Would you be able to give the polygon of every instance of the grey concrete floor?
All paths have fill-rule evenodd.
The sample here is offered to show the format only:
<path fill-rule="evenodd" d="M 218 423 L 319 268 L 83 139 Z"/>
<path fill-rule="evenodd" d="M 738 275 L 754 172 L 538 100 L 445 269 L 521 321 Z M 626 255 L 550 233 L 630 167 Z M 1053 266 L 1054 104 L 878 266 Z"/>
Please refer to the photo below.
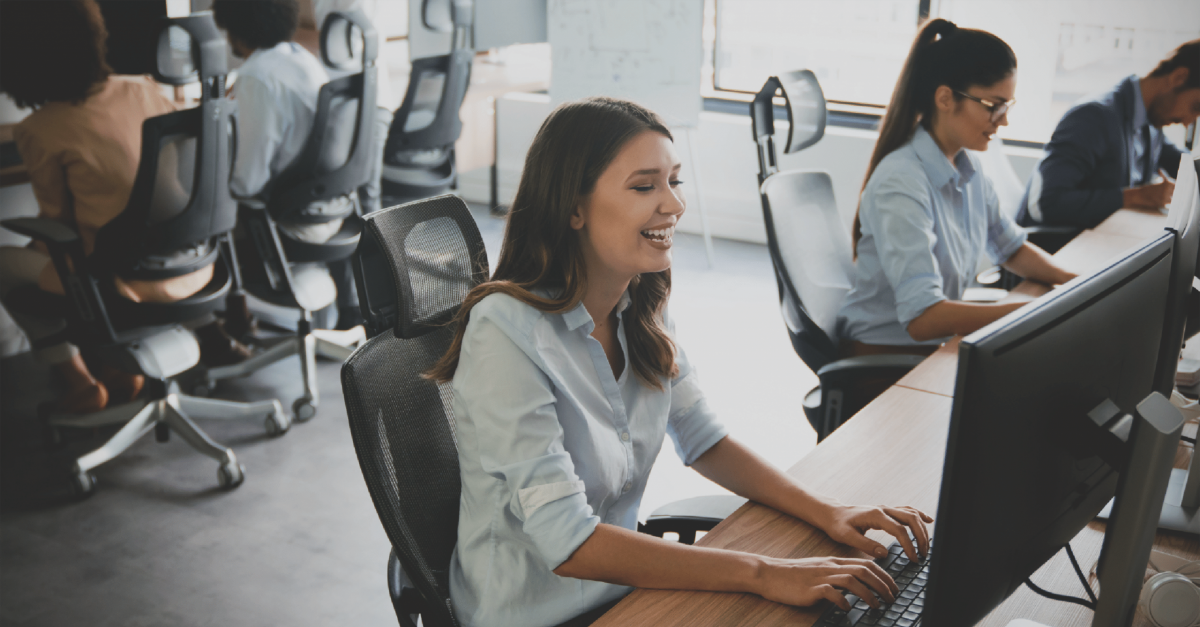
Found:
<path fill-rule="evenodd" d="M 73 459 L 103 440 L 79 441 L 60 451 L 47 451 L 37 417 L 37 404 L 54 398 L 57 387 L 46 369 L 25 353 L 0 361 L 0 625 L 29 626 L 396 625 L 383 578 L 389 546 L 370 500 L 352 448 L 339 382 L 339 363 L 318 363 L 322 403 L 316 417 L 279 438 L 266 437 L 261 421 L 196 421 L 215 439 L 234 448 L 247 470 L 245 483 L 231 492 L 218 488 L 215 462 L 194 452 L 176 436 L 162 445 L 150 437 L 94 472 L 99 482 L 94 495 L 80 502 L 69 498 L 67 472 Z M 703 379 L 709 400 L 738 437 L 776 465 L 787 468 L 813 446 L 814 437 L 801 415 L 800 398 L 817 381 L 792 352 L 780 319 L 769 259 L 764 246 L 716 240 L 717 265 L 709 269 L 699 237 L 677 234 L 672 309 L 679 338 Z M 300 394 L 299 363 L 293 357 L 242 380 L 222 383 L 213 396 L 235 400 L 278 397 L 287 409 Z M 674 500 L 721 490 L 681 464 L 667 443 L 651 477 L 641 514 Z M 477 206 L 473 210 L 494 263 L 504 224 Z"/>

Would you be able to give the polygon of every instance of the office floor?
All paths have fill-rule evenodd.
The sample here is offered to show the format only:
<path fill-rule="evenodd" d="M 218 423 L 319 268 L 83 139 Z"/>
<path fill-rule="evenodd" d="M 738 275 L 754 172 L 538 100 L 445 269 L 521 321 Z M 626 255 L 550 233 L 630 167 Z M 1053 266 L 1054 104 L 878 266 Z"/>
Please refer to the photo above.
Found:
<path fill-rule="evenodd" d="M 318 365 L 322 403 L 316 418 L 279 438 L 267 438 L 260 422 L 197 421 L 213 438 L 234 448 L 247 471 L 245 484 L 230 493 L 217 488 L 216 463 L 195 453 L 176 437 L 161 445 L 149 437 L 96 471 L 98 488 L 88 500 L 70 500 L 64 475 L 72 456 L 87 451 L 87 441 L 60 452 L 46 452 L 36 417 L 36 404 L 53 397 L 56 383 L 26 352 L 0 361 L 0 625 L 179 626 L 396 625 L 383 580 L 388 544 L 363 483 L 349 435 L 336 362 Z M 777 466 L 787 468 L 815 445 L 814 435 L 802 418 L 800 399 L 817 381 L 791 350 L 780 317 L 766 247 L 717 239 L 715 269 L 708 269 L 700 237 L 677 234 L 672 309 L 679 339 L 701 376 L 709 400 L 737 436 Z M 641 514 L 678 498 L 718 492 L 719 488 L 682 466 L 668 441 L 650 480 Z M 219 387 L 215 395 L 233 399 L 281 398 L 287 407 L 300 392 L 295 360 L 285 360 L 248 378 Z M 494 262 L 504 224 L 477 206 L 474 211 Z"/>

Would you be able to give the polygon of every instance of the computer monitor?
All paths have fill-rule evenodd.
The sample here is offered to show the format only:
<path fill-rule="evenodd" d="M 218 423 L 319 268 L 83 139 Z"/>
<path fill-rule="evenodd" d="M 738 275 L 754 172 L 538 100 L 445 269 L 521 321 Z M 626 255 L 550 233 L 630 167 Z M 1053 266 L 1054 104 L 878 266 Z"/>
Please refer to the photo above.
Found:
<path fill-rule="evenodd" d="M 1117 491 L 1120 470 L 1128 458 L 1124 443 L 1109 430 L 1129 426 L 1136 408 L 1154 389 L 1171 276 L 1175 234 L 1165 233 L 1094 275 L 1073 281 L 1044 298 L 964 338 L 959 349 L 958 373 L 940 496 L 923 627 L 953 627 L 975 624 L 1009 595 L 1091 521 Z"/>

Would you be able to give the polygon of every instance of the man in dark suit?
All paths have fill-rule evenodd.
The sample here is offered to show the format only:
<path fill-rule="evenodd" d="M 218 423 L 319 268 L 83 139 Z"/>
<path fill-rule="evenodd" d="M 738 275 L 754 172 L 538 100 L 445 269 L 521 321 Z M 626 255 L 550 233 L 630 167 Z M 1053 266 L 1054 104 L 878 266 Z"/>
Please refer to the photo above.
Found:
<path fill-rule="evenodd" d="M 1044 156 L 1031 177 L 1017 217 L 1021 225 L 1056 225 L 1092 228 L 1121 208 L 1159 209 L 1170 202 L 1182 151 L 1163 136 L 1162 127 L 1171 124 L 1192 124 L 1200 114 L 1200 39 L 1182 45 L 1145 77 L 1129 76 L 1111 91 L 1076 104 L 1062 118 L 1045 148 Z M 1163 179 L 1155 183 L 1156 174 Z"/>

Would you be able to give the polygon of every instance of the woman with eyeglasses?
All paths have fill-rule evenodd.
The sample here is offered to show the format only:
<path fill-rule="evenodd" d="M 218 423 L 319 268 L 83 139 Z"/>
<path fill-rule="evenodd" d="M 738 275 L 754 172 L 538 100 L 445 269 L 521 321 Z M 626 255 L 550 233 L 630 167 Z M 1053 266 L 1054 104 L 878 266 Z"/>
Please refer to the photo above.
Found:
<path fill-rule="evenodd" d="M 952 22 L 937 18 L 922 26 L 907 58 L 891 100 L 867 172 L 854 225 L 855 278 L 839 314 L 839 334 L 845 356 L 885 353 L 929 353 L 952 336 L 968 334 L 1020 307 L 1023 301 L 998 304 L 970 303 L 961 300 L 985 250 L 992 261 L 1021 276 L 1051 284 L 1065 283 L 1075 275 L 1057 266 L 1045 252 L 1026 241 L 1026 234 L 1000 209 L 996 192 L 981 171 L 979 159 L 966 150 L 983 151 L 1001 125 L 1007 125 L 1007 112 L 1015 102 L 1016 58 L 1010 46 L 986 31 L 956 27 Z"/>

